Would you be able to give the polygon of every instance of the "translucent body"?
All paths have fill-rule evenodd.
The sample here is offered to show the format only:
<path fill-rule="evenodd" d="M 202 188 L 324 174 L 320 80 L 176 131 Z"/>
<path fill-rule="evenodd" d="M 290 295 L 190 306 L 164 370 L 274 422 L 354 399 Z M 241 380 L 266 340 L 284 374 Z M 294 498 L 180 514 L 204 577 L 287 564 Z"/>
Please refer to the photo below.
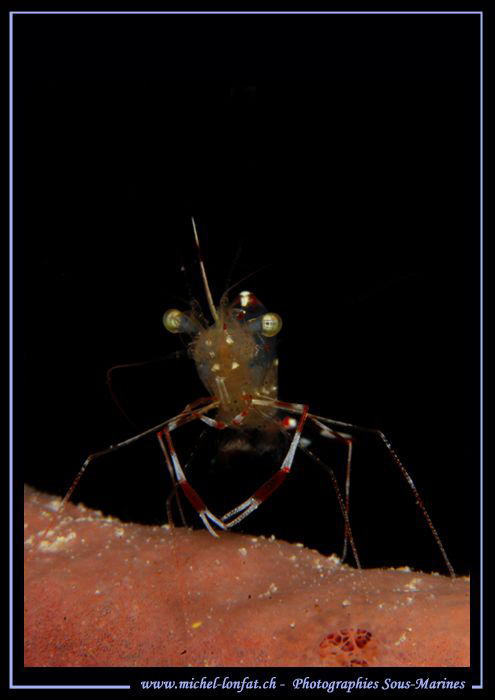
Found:
<path fill-rule="evenodd" d="M 220 403 L 216 419 L 234 428 L 238 423 L 237 418 L 247 407 L 249 401 L 253 398 L 277 398 L 277 359 L 275 355 L 275 338 L 262 336 L 258 320 L 266 311 L 253 294 L 244 291 L 232 304 L 221 304 L 217 311 L 218 318 L 212 325 L 200 331 L 194 339 L 191 346 L 191 353 L 200 377 L 207 391 L 218 399 Z M 262 426 L 266 421 L 258 411 L 247 411 L 242 424 L 247 428 L 257 428 Z"/>

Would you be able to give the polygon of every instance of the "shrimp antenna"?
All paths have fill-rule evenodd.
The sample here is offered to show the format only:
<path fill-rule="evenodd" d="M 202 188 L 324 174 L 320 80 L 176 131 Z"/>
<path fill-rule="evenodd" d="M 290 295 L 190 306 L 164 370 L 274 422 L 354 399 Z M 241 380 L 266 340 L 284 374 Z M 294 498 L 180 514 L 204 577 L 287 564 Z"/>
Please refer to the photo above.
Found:
<path fill-rule="evenodd" d="M 202 258 L 200 246 L 199 239 L 196 227 L 194 217 L 191 217 L 199 261 L 201 273 L 204 285 L 205 292 L 210 310 L 213 318 L 216 323 L 218 320 L 218 316 L 212 297 L 209 286 L 205 269 L 204 264 Z"/>

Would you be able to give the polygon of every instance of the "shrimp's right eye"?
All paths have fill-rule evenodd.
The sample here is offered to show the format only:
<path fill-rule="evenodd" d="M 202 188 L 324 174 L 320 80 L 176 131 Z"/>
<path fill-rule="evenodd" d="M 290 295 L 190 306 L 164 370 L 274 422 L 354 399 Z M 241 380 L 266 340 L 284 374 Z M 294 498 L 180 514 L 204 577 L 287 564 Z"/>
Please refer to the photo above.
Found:
<path fill-rule="evenodd" d="M 168 331 L 172 333 L 178 333 L 184 331 L 183 324 L 183 312 L 176 309 L 168 309 L 163 316 L 162 320 L 163 324 Z"/>
<path fill-rule="evenodd" d="M 261 332 L 264 336 L 268 337 L 272 337 L 278 334 L 282 327 L 282 318 L 277 314 L 272 312 L 263 314 L 261 318 Z"/>

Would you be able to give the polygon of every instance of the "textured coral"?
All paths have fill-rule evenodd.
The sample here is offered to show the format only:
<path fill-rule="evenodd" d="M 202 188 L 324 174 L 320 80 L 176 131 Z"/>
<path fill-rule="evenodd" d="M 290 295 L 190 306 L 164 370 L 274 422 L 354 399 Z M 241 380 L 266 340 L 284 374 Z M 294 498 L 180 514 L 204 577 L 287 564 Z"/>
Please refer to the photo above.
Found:
<path fill-rule="evenodd" d="M 402 570 L 356 570 L 301 546 L 274 540 L 227 533 L 216 540 L 205 532 L 125 524 L 71 503 L 44 536 L 56 503 L 53 498 L 27 489 L 25 508 L 25 665 L 35 666 L 469 666 L 469 581 Z"/>

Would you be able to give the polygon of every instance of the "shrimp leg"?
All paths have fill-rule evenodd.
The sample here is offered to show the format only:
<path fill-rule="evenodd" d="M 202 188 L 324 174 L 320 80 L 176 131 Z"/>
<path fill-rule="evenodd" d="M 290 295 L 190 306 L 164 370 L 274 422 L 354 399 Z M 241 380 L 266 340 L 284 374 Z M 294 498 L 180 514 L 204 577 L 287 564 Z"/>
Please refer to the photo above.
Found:
<path fill-rule="evenodd" d="M 322 430 L 326 429 L 329 425 L 338 429 L 344 428 L 349 431 L 366 433 L 376 435 L 385 446 L 394 463 L 402 474 L 414 496 L 417 504 L 421 511 L 430 529 L 443 558 L 451 578 L 455 578 L 455 572 L 446 553 L 444 546 L 419 493 L 411 477 L 399 458 L 388 439 L 380 429 L 365 427 L 312 414 L 308 414 L 307 418 Z M 255 398 L 252 403 L 255 405 L 266 406 L 274 406 L 283 408 L 289 412 L 300 414 L 303 408 L 300 404 L 292 404 L 276 400 L 264 399 Z"/>
<path fill-rule="evenodd" d="M 50 519 L 47 526 L 40 535 L 40 542 L 43 540 L 46 534 L 51 528 L 55 519 L 61 515 L 87 468 L 91 462 L 100 457 L 112 453 L 129 445 L 153 433 L 157 434 L 161 432 L 165 429 L 171 431 L 184 424 L 199 418 L 202 413 L 213 409 L 218 406 L 218 401 L 211 397 L 201 399 L 187 406 L 180 414 L 127 439 L 116 444 L 89 455 L 84 462 L 75 478 L 56 511 Z M 192 409 L 207 401 L 209 402 L 206 406 L 194 411 Z"/>
<path fill-rule="evenodd" d="M 232 527 L 240 522 L 257 508 L 281 485 L 290 472 L 296 451 L 299 444 L 302 432 L 309 410 L 308 406 L 302 406 L 303 410 L 286 456 L 279 470 L 271 477 L 249 498 L 223 516 L 222 520 L 228 528 Z M 229 519 L 234 516 L 238 516 L 231 520 Z M 256 403 L 255 398 L 252 403 Z"/>
<path fill-rule="evenodd" d="M 169 428 L 165 427 L 164 429 L 158 432 L 157 437 L 170 470 L 170 458 L 173 465 L 172 474 L 174 481 L 181 489 L 201 519 L 204 525 L 213 536 L 218 538 L 218 534 L 213 528 L 209 521 L 221 529 L 227 529 L 223 522 L 214 515 L 208 508 L 200 496 L 187 480 L 186 476 L 182 468 L 172 441 Z M 162 435 L 164 435 L 168 446 L 165 446 Z M 192 418 L 199 418 L 197 414 L 192 414 Z"/>

